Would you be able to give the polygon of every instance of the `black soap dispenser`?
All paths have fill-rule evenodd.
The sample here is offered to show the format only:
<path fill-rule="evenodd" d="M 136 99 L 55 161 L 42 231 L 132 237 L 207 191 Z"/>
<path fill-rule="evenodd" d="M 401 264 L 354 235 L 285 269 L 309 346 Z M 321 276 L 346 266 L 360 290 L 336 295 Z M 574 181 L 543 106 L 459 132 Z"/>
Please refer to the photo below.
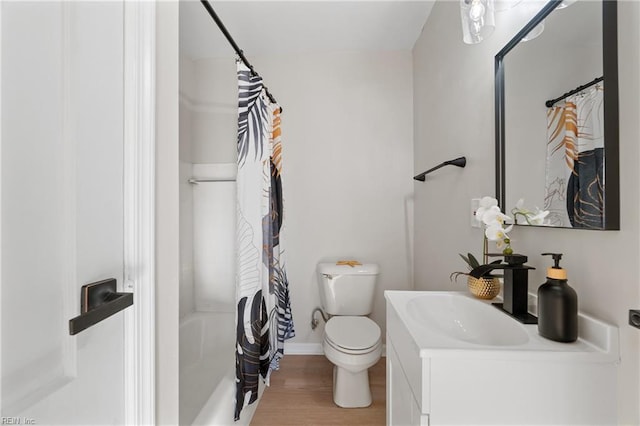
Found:
<path fill-rule="evenodd" d="M 563 254 L 555 253 L 544 253 L 541 255 L 549 255 L 553 257 L 555 265 L 547 269 L 547 281 L 538 288 L 538 330 L 540 335 L 548 339 L 560 342 L 574 342 L 578 336 L 578 316 L 577 295 L 574 289 L 568 285 L 566 271 L 558 266 Z"/>

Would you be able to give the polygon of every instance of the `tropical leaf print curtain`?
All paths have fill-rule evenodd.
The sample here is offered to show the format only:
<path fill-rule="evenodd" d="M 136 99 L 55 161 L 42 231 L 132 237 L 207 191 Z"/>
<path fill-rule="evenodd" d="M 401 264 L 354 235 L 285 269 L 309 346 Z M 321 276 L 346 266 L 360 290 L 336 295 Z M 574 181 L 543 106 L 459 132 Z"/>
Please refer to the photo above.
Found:
<path fill-rule="evenodd" d="M 601 82 L 581 92 L 568 97 L 547 110 L 547 127 L 548 131 L 545 196 L 545 209 L 550 211 L 549 218 L 552 225 L 558 226 L 582 228 L 602 228 L 604 223 L 604 150 L 603 99 L 604 87 Z"/>
<path fill-rule="evenodd" d="M 239 93 L 238 131 L 237 217 L 237 290 L 236 392 L 235 420 L 238 420 L 246 398 L 252 403 L 257 399 L 259 375 L 268 383 L 271 371 L 279 368 L 279 360 L 283 357 L 284 340 L 294 336 L 287 277 L 284 266 L 281 232 L 283 221 L 282 183 L 281 179 L 282 163 L 282 151 L 280 123 L 280 107 L 270 102 L 265 94 L 261 76 L 254 75 L 243 63 L 239 62 L 237 68 Z"/>

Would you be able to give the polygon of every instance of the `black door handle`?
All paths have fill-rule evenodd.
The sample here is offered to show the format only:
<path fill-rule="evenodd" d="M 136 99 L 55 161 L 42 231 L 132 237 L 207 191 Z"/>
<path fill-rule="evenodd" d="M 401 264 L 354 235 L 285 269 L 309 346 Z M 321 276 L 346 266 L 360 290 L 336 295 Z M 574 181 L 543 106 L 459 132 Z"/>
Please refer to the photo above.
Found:
<path fill-rule="evenodd" d="M 74 335 L 109 317 L 133 304 L 133 293 L 121 293 L 117 292 L 117 284 L 116 279 L 111 278 L 97 282 L 83 285 L 81 289 L 81 314 L 78 316 L 69 320 L 69 331 L 70 335 Z"/>

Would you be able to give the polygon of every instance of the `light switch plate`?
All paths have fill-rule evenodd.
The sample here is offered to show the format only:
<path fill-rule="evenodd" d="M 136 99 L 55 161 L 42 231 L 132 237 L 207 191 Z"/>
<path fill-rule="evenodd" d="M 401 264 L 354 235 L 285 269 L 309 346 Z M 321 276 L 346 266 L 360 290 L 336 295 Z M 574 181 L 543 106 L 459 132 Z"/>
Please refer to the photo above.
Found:
<path fill-rule="evenodd" d="M 476 211 L 477 211 L 479 207 L 480 199 L 478 198 L 473 198 L 471 199 L 470 208 L 470 223 L 471 227 L 476 228 L 481 228 L 481 223 L 476 218 Z"/>

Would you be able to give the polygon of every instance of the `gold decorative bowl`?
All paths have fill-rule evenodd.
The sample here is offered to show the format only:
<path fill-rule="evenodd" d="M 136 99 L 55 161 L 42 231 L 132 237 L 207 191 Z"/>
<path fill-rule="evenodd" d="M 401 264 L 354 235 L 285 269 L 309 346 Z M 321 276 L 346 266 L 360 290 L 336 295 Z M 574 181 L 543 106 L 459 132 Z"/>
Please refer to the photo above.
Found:
<path fill-rule="evenodd" d="M 471 293 L 477 298 L 489 300 L 495 298 L 499 294 L 500 290 L 500 282 L 498 278 L 494 277 L 486 277 L 476 278 L 468 275 L 468 288 Z"/>

